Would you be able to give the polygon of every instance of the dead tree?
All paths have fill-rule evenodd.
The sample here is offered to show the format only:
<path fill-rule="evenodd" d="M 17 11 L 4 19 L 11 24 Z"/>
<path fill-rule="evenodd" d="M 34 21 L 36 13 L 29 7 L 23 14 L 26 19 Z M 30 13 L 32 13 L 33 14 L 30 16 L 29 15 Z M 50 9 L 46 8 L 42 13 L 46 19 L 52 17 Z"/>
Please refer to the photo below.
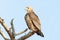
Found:
<path fill-rule="evenodd" d="M 31 32 L 31 30 L 28 34 L 24 35 L 17 39 L 15 39 L 15 37 L 27 31 L 28 29 L 27 28 L 21 32 L 20 32 L 16 34 L 15 31 L 13 21 L 13 20 L 12 18 L 10 25 L 11 23 L 11 28 L 8 27 L 4 20 L 4 18 L 3 20 L 0 16 L 0 23 L 4 29 L 5 29 L 8 34 L 10 38 L 10 39 L 6 37 L 4 33 L 3 33 L 1 29 L 0 30 L 0 34 L 4 39 L 5 40 L 24 40 L 28 38 L 34 34 L 36 32 Z"/>

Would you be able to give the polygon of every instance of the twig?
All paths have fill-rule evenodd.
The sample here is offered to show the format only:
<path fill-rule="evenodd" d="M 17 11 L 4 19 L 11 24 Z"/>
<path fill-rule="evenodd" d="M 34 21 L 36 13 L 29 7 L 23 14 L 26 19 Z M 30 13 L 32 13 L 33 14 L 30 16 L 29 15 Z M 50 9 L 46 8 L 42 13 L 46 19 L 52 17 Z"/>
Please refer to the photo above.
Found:
<path fill-rule="evenodd" d="M 16 36 L 22 34 L 28 30 L 27 27 L 26 29 L 21 32 L 20 32 L 14 35 Z"/>
<path fill-rule="evenodd" d="M 15 31 L 13 21 L 14 19 L 11 20 L 11 25 L 12 35 L 14 38 L 15 40 Z"/>
<path fill-rule="evenodd" d="M 6 36 L 1 30 L 0 28 L 0 33 L 2 37 L 6 40 L 9 40 Z"/>

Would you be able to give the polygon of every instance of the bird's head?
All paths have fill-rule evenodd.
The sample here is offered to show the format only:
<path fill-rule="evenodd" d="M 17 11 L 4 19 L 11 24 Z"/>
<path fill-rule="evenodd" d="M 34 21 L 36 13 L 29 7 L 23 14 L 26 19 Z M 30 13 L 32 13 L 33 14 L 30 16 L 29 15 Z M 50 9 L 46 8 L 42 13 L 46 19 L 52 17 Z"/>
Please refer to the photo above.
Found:
<path fill-rule="evenodd" d="M 25 10 L 29 13 L 33 11 L 32 7 L 30 6 L 26 7 Z"/>

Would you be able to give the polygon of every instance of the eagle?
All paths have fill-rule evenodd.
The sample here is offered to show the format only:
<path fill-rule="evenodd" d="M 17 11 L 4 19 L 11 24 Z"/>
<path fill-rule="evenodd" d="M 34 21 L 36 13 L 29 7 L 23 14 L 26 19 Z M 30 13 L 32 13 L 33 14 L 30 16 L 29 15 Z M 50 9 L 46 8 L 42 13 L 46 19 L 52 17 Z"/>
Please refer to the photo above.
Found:
<path fill-rule="evenodd" d="M 31 6 L 26 7 L 25 9 L 27 12 L 25 16 L 24 17 L 27 25 L 30 30 L 36 33 L 36 34 L 42 36 L 40 37 L 44 37 L 44 36 L 41 30 L 41 26 L 40 21 L 38 17 L 34 12 Z"/>

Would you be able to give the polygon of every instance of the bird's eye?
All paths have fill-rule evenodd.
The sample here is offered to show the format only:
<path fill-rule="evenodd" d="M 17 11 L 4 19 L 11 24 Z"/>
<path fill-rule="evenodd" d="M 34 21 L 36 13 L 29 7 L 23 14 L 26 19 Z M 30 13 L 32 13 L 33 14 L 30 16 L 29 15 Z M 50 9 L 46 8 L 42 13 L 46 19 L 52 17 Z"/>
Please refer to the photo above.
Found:
<path fill-rule="evenodd" d="M 29 9 L 29 8 L 28 7 L 28 9 Z"/>

